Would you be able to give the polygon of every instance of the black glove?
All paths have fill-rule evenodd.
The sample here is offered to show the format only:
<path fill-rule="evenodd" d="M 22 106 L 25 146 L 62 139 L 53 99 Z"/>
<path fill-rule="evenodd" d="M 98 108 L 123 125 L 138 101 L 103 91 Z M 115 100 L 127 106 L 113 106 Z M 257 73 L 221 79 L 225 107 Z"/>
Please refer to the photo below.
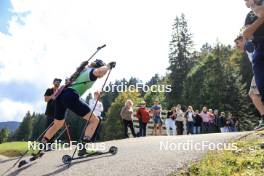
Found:
<path fill-rule="evenodd" d="M 110 69 L 115 68 L 116 64 L 116 62 L 111 62 L 107 64 L 107 67 Z"/>

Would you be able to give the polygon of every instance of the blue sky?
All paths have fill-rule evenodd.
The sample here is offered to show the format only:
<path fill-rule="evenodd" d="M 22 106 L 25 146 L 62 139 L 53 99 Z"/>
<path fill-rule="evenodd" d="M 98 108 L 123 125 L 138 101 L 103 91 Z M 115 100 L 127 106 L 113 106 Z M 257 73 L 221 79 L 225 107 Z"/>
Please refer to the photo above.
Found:
<path fill-rule="evenodd" d="M 71 74 L 79 64 L 91 54 L 101 44 L 108 44 L 96 57 L 108 61 L 117 60 L 117 67 L 109 78 L 113 81 L 122 78 L 137 77 L 144 81 L 148 80 L 156 73 L 164 75 L 168 66 L 168 56 L 172 25 L 176 15 L 185 14 L 197 49 L 207 42 L 213 45 L 218 41 L 233 45 L 233 41 L 243 24 L 245 16 L 249 10 L 244 6 L 244 1 L 238 0 L 203 0 L 199 1 L 193 0 L 186 1 L 178 0 L 110 0 L 66 0 L 0 0 L 0 121 L 14 120 L 21 121 L 26 111 L 44 112 L 45 106 L 43 95 L 45 91 L 51 84 L 54 77 L 59 77 L 63 79 Z M 96 83 L 92 91 L 99 88 L 103 81 L 101 80 Z"/>
<path fill-rule="evenodd" d="M 13 8 L 12 4 L 10 0 L 1 0 L 0 3 L 0 32 L 1 32 L 7 35 L 11 35 L 9 31 L 9 23 L 13 16 L 17 17 L 16 22 L 21 25 L 25 25 L 24 20 L 23 22 L 22 18 L 27 16 L 30 12 L 28 11 L 20 13 L 15 12 Z"/>
<path fill-rule="evenodd" d="M 1 0 L 0 9 L 0 32 L 4 33 L 5 34 L 9 34 L 8 31 L 9 25 L 9 21 L 10 21 L 13 14 L 12 11 L 13 8 L 11 2 L 8 0 Z"/>

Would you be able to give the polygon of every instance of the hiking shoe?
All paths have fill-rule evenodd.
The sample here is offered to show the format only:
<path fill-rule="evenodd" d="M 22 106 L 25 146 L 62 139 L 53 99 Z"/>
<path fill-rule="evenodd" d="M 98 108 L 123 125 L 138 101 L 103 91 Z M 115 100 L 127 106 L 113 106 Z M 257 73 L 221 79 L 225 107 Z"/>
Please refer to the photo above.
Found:
<path fill-rule="evenodd" d="M 253 129 L 255 130 L 261 130 L 263 128 L 264 130 L 264 120 L 262 120 L 260 121 L 258 126 Z"/>

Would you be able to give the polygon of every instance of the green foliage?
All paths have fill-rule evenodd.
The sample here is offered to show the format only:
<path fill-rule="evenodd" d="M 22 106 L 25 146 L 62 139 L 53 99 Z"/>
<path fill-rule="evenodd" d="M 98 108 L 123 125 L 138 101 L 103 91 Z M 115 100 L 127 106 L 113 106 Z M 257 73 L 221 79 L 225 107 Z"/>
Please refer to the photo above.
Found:
<path fill-rule="evenodd" d="M 148 107 L 152 106 L 153 102 L 156 100 L 157 100 L 161 103 L 162 107 L 166 109 L 169 106 L 167 101 L 166 100 L 166 91 L 165 93 L 166 88 L 165 88 L 168 83 L 168 76 L 166 76 L 162 78 L 157 74 L 155 74 L 155 76 L 151 78 L 151 80 L 146 84 L 150 86 L 155 85 L 160 86 L 160 89 L 163 91 L 156 91 L 158 92 L 153 91 L 149 91 L 145 93 L 144 98 L 144 99 L 146 102 Z"/>
<path fill-rule="evenodd" d="M 104 106 L 104 112 L 107 112 L 110 107 L 116 98 L 118 97 L 120 90 L 117 89 L 123 88 L 123 90 L 125 90 L 125 86 L 136 85 L 137 83 L 141 83 L 143 81 L 141 81 L 136 78 L 132 77 L 128 80 L 127 81 L 124 77 L 122 80 L 116 80 L 113 84 L 111 81 L 107 87 L 111 89 L 106 92 L 103 93 L 102 98 L 102 102 Z M 144 95 L 144 92 L 140 91 L 140 94 L 143 95 Z"/>
<path fill-rule="evenodd" d="M 129 99 L 133 101 L 134 105 L 138 105 L 142 99 L 141 100 L 140 95 L 138 92 L 134 91 L 135 92 L 123 92 L 119 94 L 119 95 L 112 104 L 107 113 L 107 119 L 103 124 L 101 136 L 101 140 L 107 141 L 105 140 L 121 139 L 125 137 L 124 134 L 122 119 L 121 120 L 120 112 L 126 101 Z"/>
<path fill-rule="evenodd" d="M 237 116 L 240 120 L 242 129 L 248 130 L 252 129 L 257 120 L 258 115 L 252 103 L 247 94 L 252 78 L 252 74 L 251 65 L 246 55 L 239 52 L 231 48 L 231 46 L 225 46 L 218 42 L 215 47 L 210 46 L 208 43 L 204 44 L 199 52 L 192 51 L 192 36 L 189 31 L 184 15 L 176 18 L 173 25 L 173 30 L 172 39 L 170 43 L 170 48 L 169 59 L 170 65 L 168 69 L 170 72 L 168 78 L 168 83 L 172 85 L 172 92 L 167 94 L 166 95 L 166 101 L 170 107 L 179 103 L 185 105 L 191 105 L 200 110 L 204 106 L 219 109 L 222 111 L 231 111 L 233 115 Z M 151 96 L 148 94 L 144 96 L 149 100 Z"/>
<path fill-rule="evenodd" d="M 202 53 L 201 54 L 199 61 L 190 71 L 188 74 L 184 84 L 184 91 L 183 95 L 184 99 L 184 103 L 192 105 L 196 108 L 201 109 L 203 105 L 218 109 L 222 111 L 231 111 L 233 115 L 239 118 L 241 124 L 241 128 L 245 130 L 251 130 L 255 124 L 251 123 L 257 120 L 254 114 L 254 109 L 251 102 L 249 98 L 248 98 L 246 85 L 243 81 L 238 62 L 239 55 L 233 50 L 229 46 L 225 46 L 219 43 L 216 47 L 212 48 L 210 52 Z"/>
<path fill-rule="evenodd" d="M 30 138 L 32 140 L 36 140 L 42 133 L 45 129 L 46 123 L 46 116 L 43 114 L 34 114 L 33 112 L 32 119 L 33 117 L 32 130 L 32 134 Z"/>
<path fill-rule="evenodd" d="M 7 141 L 9 136 L 10 132 L 7 128 L 2 128 L 0 131 L 0 143 L 3 143 Z"/>

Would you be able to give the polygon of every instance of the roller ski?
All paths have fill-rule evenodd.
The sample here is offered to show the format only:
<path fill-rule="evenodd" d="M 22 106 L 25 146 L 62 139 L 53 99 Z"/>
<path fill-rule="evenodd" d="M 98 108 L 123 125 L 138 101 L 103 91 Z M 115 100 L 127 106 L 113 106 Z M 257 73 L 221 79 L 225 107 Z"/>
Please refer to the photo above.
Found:
<path fill-rule="evenodd" d="M 37 153 L 33 153 L 29 159 L 27 160 L 21 160 L 18 164 L 18 168 L 20 168 L 38 159 L 39 159 L 45 154 L 44 151 L 38 151 Z"/>
<path fill-rule="evenodd" d="M 42 150 L 37 151 L 39 152 L 33 153 L 32 153 L 30 158 L 27 160 L 23 160 L 19 161 L 18 166 L 18 168 L 22 168 L 21 167 L 26 165 L 38 159 L 42 158 L 42 156 L 46 153 L 44 152 L 48 152 L 53 151 L 53 150 L 49 144 L 48 146 L 47 144 L 46 149 Z M 64 135 L 65 130 L 67 130 L 67 128 L 65 128 L 59 135 L 55 140 L 59 139 L 60 138 L 63 133 Z M 48 141 L 42 141 L 45 145 Z"/>
<path fill-rule="evenodd" d="M 118 148 L 114 146 L 111 146 L 109 150 L 104 152 L 100 151 L 86 151 L 85 149 L 83 150 L 79 150 L 78 152 L 78 156 L 76 157 L 75 158 L 68 155 L 64 155 L 62 158 L 62 162 L 65 164 L 70 165 L 73 160 L 77 160 L 85 158 L 87 158 L 95 156 L 105 155 L 110 154 L 114 155 L 118 152 Z"/>

